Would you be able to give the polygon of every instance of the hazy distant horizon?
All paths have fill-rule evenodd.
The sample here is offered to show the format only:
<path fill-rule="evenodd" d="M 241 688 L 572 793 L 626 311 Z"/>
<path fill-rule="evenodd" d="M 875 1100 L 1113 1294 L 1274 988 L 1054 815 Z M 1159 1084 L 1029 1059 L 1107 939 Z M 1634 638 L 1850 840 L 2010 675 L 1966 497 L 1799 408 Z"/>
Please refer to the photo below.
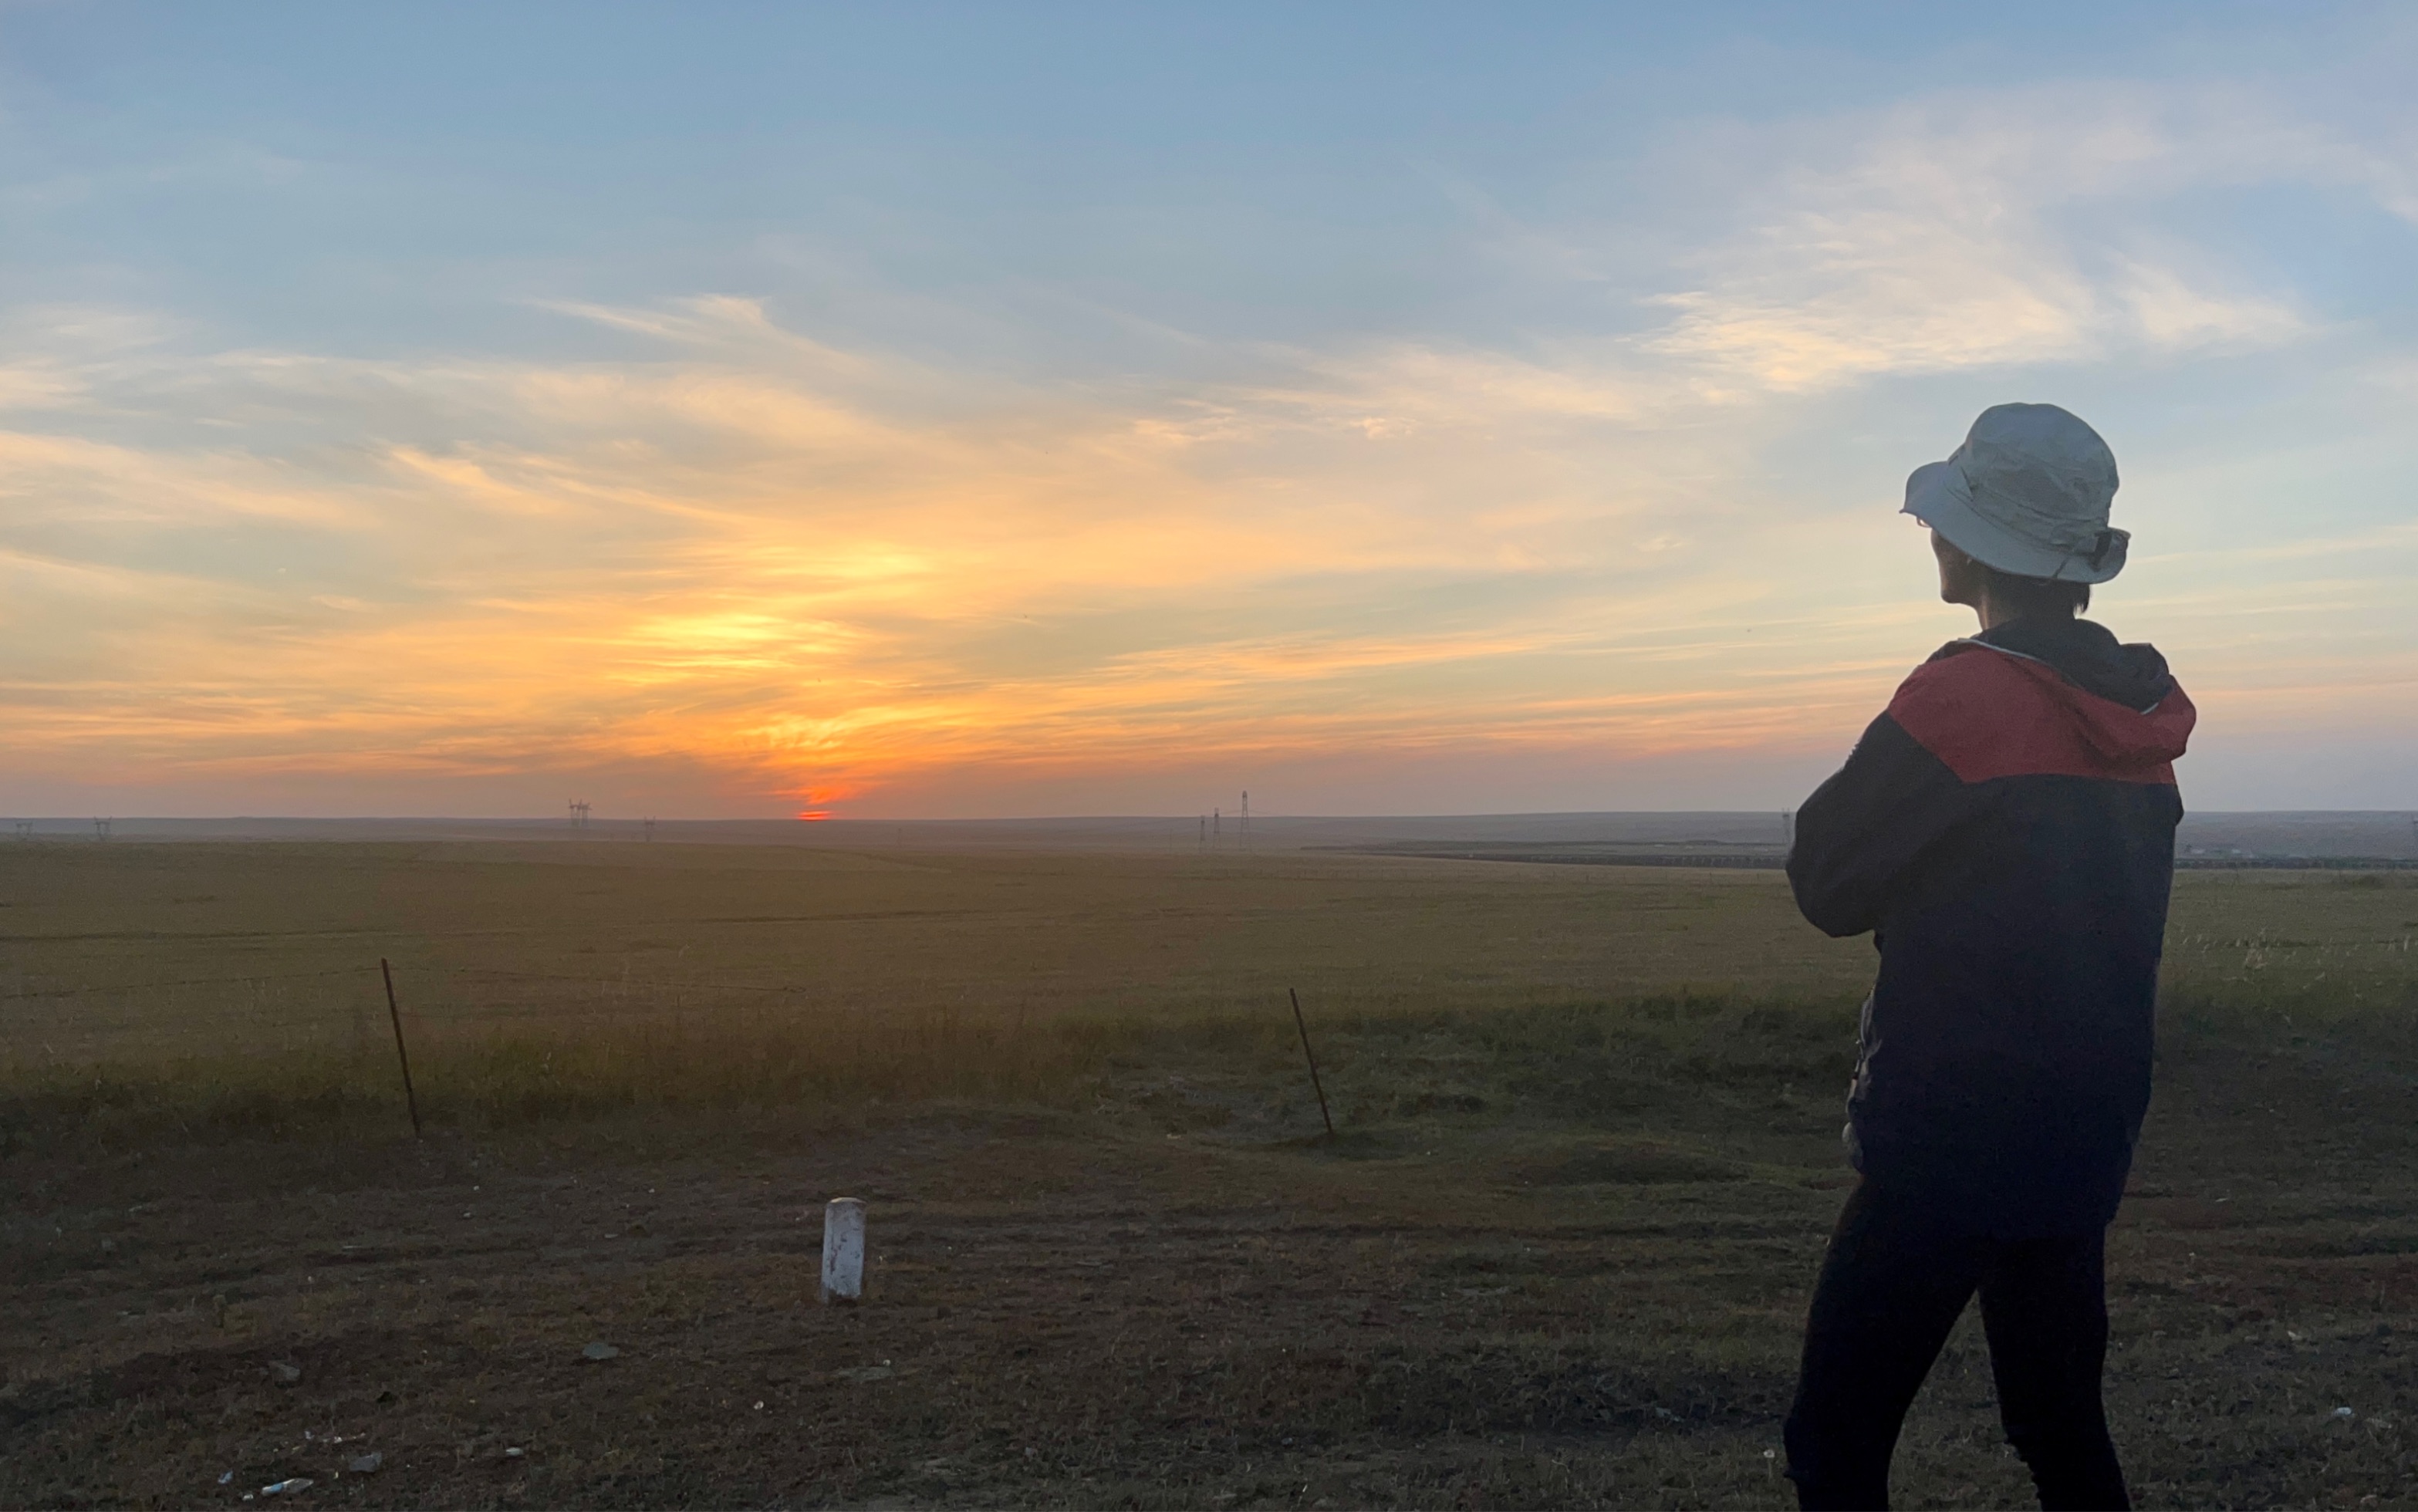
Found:
<path fill-rule="evenodd" d="M 567 814 L 480 818 L 456 817 L 104 817 L 111 842 L 584 842 L 1006 848 L 1294 850 L 1412 844 L 1613 845 L 1745 847 L 1775 853 L 1787 840 L 1782 812 L 1774 810 L 1619 811 L 1441 815 L 1276 815 L 1228 810 L 1217 815 L 1078 815 L 971 817 L 929 817 L 811 820 L 779 817 L 704 819 L 591 814 L 587 826 L 574 826 Z M 2186 816 L 2176 838 L 2179 854 L 2418 859 L 2418 814 L 2387 811 L 2201 812 Z M 92 817 L 53 816 L 35 822 L 34 843 L 90 844 L 105 836 Z"/>
<path fill-rule="evenodd" d="M 819 828 L 886 824 L 995 825 L 1191 820 L 1217 813 L 1238 821 L 1244 817 L 1238 807 L 1181 813 L 1160 812 L 1041 813 L 1012 815 L 879 814 L 808 817 L 778 814 L 713 817 L 590 812 L 588 826 L 659 824 L 718 825 L 770 824 Z M 469 815 L 466 814 L 0 814 L 0 820 L 87 825 L 97 817 L 121 823 L 449 823 L 573 828 L 582 827 L 564 814 Z M 1276 813 L 1254 809 L 1248 817 L 1255 821 L 1524 819 L 1770 816 L 1790 811 L 1754 808 L 1442 811 Z M 2185 817 L 2207 819 L 2244 817 L 2382 817 L 2403 820 L 2418 818 L 2418 809 L 2200 809 Z"/>

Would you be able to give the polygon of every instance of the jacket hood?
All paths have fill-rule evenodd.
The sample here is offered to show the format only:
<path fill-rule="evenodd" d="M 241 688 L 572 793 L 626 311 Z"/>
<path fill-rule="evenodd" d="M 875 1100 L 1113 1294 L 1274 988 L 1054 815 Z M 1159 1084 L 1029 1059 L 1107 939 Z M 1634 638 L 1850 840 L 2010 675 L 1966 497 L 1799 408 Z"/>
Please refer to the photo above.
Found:
<path fill-rule="evenodd" d="M 1972 638 L 1982 644 L 2047 664 L 2082 691 L 2146 714 L 2176 686 L 2164 657 L 2150 644 L 2120 644 L 2103 625 L 2082 619 L 2021 619 L 2001 624 Z"/>
<path fill-rule="evenodd" d="M 1983 649 L 2020 659 L 2039 668 L 2042 682 L 2065 695 L 2060 699 L 2086 741 L 2104 757 L 2127 765 L 2157 765 L 2183 756 L 2196 711 L 2172 678 L 2164 656 L 2149 644 L 2120 644 L 2104 626 L 2081 619 L 2027 619 L 2010 621 L 1942 649 L 1940 657 Z"/>

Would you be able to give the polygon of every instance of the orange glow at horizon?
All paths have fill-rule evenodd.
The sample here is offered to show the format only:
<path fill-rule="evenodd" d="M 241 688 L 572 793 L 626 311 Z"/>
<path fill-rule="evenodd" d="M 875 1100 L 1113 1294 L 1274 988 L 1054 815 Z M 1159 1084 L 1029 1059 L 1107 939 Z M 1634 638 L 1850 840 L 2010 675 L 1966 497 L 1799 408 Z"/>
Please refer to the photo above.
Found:
<path fill-rule="evenodd" d="M 1910 664 L 1966 625 L 1932 599 L 1922 538 L 1851 477 L 1825 494 L 1770 491 L 1741 441 L 1788 425 L 1792 397 L 1648 382 L 1611 362 L 1548 367 L 1410 348 L 1306 366 L 1279 382 L 1105 400 L 989 386 L 811 343 L 741 299 L 697 299 L 664 312 L 580 311 L 661 341 L 657 359 L 555 367 L 373 364 L 283 358 L 226 358 L 181 402 L 276 405 L 334 436 L 390 434 L 472 414 L 481 428 L 454 443 L 314 453 L 314 466 L 236 450 L 162 450 L 0 430 L 0 464 L 26 493 L 70 500 L 86 516 L 239 542 L 252 574 L 0 553 L 22 623 L 88 628 L 24 641 L 9 743 L 18 772 L 99 785 L 175 781 L 245 792 L 470 790 L 536 771 L 619 773 L 632 803 L 822 817 L 1029 787 L 1075 795 L 1158 771 L 1184 795 L 1286 764 L 1496 771 L 1516 803 L 1523 771 L 1600 771 L 1606 807 L 1629 766 L 1755 759 L 1814 771 L 1836 757 Z M 2337 634 L 2327 656 L 2271 662 L 2276 626 L 2387 603 L 2397 589 L 2372 562 L 2418 548 L 2418 533 L 2389 531 L 2296 557 L 2319 581 L 2244 625 L 2234 571 L 2142 558 L 2127 634 L 2182 637 L 2201 705 L 2242 723 L 2370 719 L 2378 681 L 2418 683 L 2410 654 Z"/>

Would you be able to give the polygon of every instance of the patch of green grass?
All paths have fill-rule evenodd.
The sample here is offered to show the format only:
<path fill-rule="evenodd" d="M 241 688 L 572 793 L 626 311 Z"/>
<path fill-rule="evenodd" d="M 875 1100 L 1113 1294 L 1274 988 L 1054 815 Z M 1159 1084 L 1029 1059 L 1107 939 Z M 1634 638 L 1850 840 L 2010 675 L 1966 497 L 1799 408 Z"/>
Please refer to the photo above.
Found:
<path fill-rule="evenodd" d="M 1291 1019 L 1271 1015 L 1066 1016 L 1033 1023 L 983 1015 L 721 1011 L 670 1017 L 414 1026 L 413 1080 L 422 1117 L 433 1123 L 495 1128 L 650 1108 L 817 1108 L 934 1102 L 1093 1106 L 1105 1097 L 1145 1114 L 1180 1112 L 1171 1127 L 1218 1126 L 1232 1115 L 1199 1088 L 1297 1093 L 1299 1043 Z M 1361 1012 L 1318 1029 L 1347 1123 L 1493 1116 L 1523 1111 L 1583 1118 L 1696 1085 L 1761 1092 L 1844 1065 L 1841 1005 L 1652 998 L 1635 1001 L 1459 1011 Z M 195 1136 L 394 1128 L 405 1114 L 399 1072 L 390 1051 L 377 1047 L 21 1069 L 0 1086 L 0 1129 L 10 1145 L 73 1138 L 111 1144 L 168 1133 Z M 1185 1089 L 1158 1086 L 1162 1072 L 1198 1078 Z"/>
<path fill-rule="evenodd" d="M 1030 1031 L 1012 1022 L 942 1016 L 792 1016 L 728 1011 L 673 1018 L 561 1023 L 418 1026 L 411 1042 L 412 1086 L 423 1122 L 484 1129 L 592 1118 L 643 1108 L 845 1107 L 894 1102 L 1070 1103 L 1132 1031 L 1109 1024 L 1063 1019 Z M 194 1057 L 54 1069 L 23 1067 L 0 1086 L 0 1149 L 76 1139 L 110 1147 L 161 1136 L 297 1135 L 395 1130 L 407 1119 L 401 1077 L 391 1047 L 350 1052 L 309 1048 L 268 1057 Z"/>
<path fill-rule="evenodd" d="M 1269 1144 L 1301 1137 L 1320 1125 L 1289 1014 L 1067 1015 L 1031 1022 L 991 1014 L 723 1010 L 658 1016 L 613 1015 L 411 1026 L 413 1080 L 422 1119 L 433 1126 L 490 1130 L 592 1120 L 635 1111 L 824 1113 L 884 1105 L 1022 1106 L 1117 1116 L 1172 1132 Z M 1738 1160 L 1798 1159 L 1808 1132 L 1831 1128 L 1854 1061 L 1855 999 L 1684 994 L 1462 1010 L 1360 1008 L 1311 1025 L 1338 1127 L 1364 1140 L 1387 1129 L 1640 1130 L 1668 1145 L 1572 1148 L 1565 1173 L 1532 1172 L 1537 1182 L 1727 1180 Z M 20 1067 L 0 1081 L 0 1149 L 134 1146 L 158 1138 L 388 1136 L 406 1125 L 403 1092 L 390 1046 L 128 1061 L 69 1068 Z M 2177 992 L 2165 1012 L 2163 1053 L 2169 1061 L 2244 1063 L 2279 1053 L 2380 1067 L 2418 1065 L 2418 1016 L 2400 1005 L 2264 1004 L 2239 992 Z M 1630 1174 L 1584 1175 L 1588 1163 L 1635 1166 Z M 1370 1144 L 1413 1153 L 1420 1138 Z"/>

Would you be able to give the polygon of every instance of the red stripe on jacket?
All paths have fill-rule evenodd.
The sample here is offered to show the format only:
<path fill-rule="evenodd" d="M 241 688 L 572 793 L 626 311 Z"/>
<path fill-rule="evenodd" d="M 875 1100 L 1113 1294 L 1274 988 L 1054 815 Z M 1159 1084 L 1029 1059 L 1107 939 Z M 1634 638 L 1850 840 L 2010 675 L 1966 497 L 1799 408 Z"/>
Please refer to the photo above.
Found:
<path fill-rule="evenodd" d="M 1954 644 L 1908 677 L 1894 695 L 1889 712 L 1902 727 L 1967 784 L 2022 775 L 2065 775 L 2150 785 L 2173 785 L 2172 759 L 2182 754 L 2196 710 L 2178 686 L 2149 710 L 2135 710 L 2082 690 L 2046 664 L 1970 640 Z"/>

